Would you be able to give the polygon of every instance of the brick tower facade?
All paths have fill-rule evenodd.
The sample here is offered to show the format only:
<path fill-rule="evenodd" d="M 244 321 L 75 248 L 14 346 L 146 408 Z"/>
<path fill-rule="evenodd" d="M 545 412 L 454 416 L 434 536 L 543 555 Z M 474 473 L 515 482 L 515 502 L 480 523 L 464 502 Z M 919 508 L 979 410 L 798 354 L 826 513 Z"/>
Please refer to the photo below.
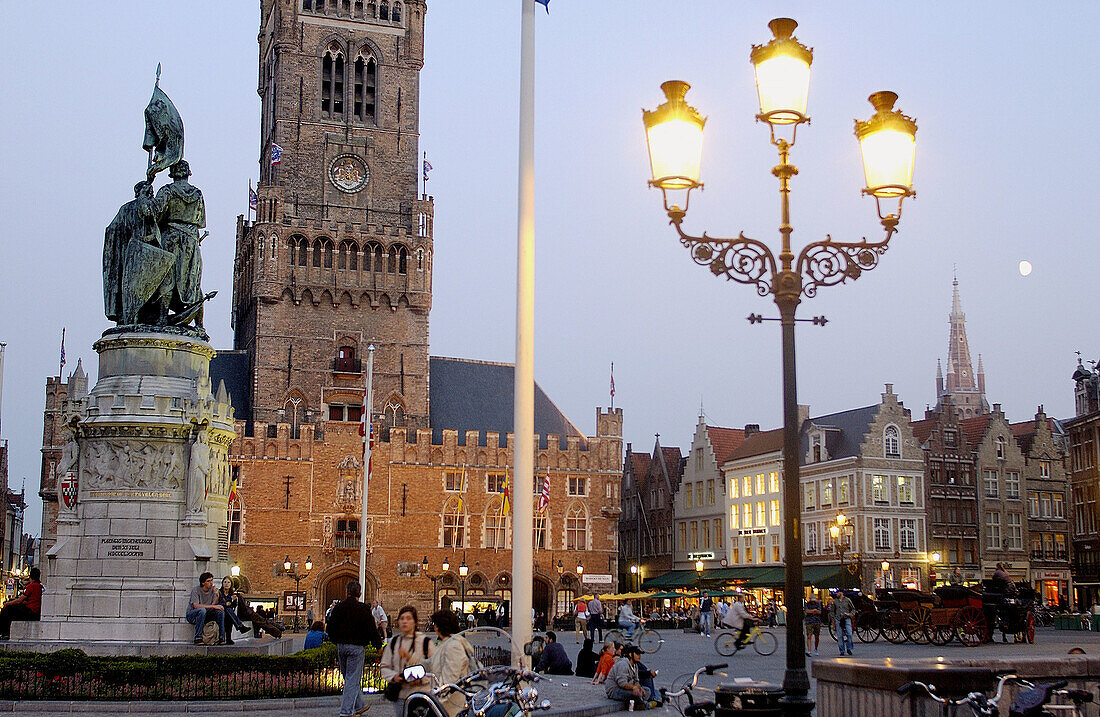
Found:
<path fill-rule="evenodd" d="M 375 345 L 374 412 L 387 425 L 428 426 L 428 331 L 431 300 L 432 200 L 418 195 L 419 74 L 423 64 L 423 33 L 426 5 L 420 0 L 391 3 L 331 0 L 261 0 L 258 91 L 262 99 L 259 184 L 255 220 L 238 219 L 234 280 L 233 321 L 235 348 L 249 354 L 252 419 L 258 423 L 287 422 L 296 436 L 299 426 L 329 419 L 359 420 L 368 345 Z"/>

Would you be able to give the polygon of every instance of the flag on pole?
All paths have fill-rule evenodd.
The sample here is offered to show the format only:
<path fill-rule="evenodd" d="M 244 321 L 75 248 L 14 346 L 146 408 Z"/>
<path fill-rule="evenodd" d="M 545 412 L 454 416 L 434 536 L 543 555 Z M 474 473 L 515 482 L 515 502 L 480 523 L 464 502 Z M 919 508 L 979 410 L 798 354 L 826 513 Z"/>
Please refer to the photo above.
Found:
<path fill-rule="evenodd" d="M 500 491 L 503 495 L 502 510 L 502 514 L 506 514 L 510 512 L 511 508 L 511 493 L 509 479 L 506 472 L 503 483 L 500 486 Z"/>
<path fill-rule="evenodd" d="M 256 210 L 258 203 L 258 196 L 256 192 L 253 188 L 250 179 L 249 182 L 249 191 L 248 195 L 249 207 L 252 210 Z"/>
<path fill-rule="evenodd" d="M 548 15 L 549 10 L 548 8 L 549 0 L 535 0 L 536 3 L 543 5 Z"/>
<path fill-rule="evenodd" d="M 281 164 L 281 156 L 283 149 L 276 143 L 272 143 L 271 151 L 270 160 L 271 165 L 277 165 Z"/>
<path fill-rule="evenodd" d="M 548 468 L 547 473 L 543 481 L 537 509 L 538 512 L 545 512 L 550 503 L 550 473 Z"/>
<path fill-rule="evenodd" d="M 372 469 L 370 460 L 374 445 L 375 439 L 373 427 L 373 421 L 370 420 L 370 412 L 367 403 L 367 394 L 365 391 L 359 428 L 359 434 L 363 439 L 363 456 L 366 467 L 365 473 L 368 480 L 370 479 Z"/>
<path fill-rule="evenodd" d="M 228 501 L 230 505 L 234 502 L 237 496 L 237 491 L 238 481 L 235 477 L 231 483 L 229 492 Z"/>
<path fill-rule="evenodd" d="M 615 395 L 614 367 L 614 363 L 611 361 L 610 374 L 610 395 L 613 408 L 613 402 Z"/>
<path fill-rule="evenodd" d="M 459 489 L 458 502 L 458 509 L 460 513 L 464 511 L 464 501 L 467 478 L 467 472 L 464 468 L 462 475 Z"/>
<path fill-rule="evenodd" d="M 61 377 L 66 362 L 65 347 L 65 333 L 66 329 L 63 327 L 60 350 L 60 360 L 59 377 Z"/>
<path fill-rule="evenodd" d="M 426 183 L 429 179 L 429 173 L 433 168 L 429 161 L 426 158 L 426 153 L 425 151 L 423 161 L 423 179 Z"/>

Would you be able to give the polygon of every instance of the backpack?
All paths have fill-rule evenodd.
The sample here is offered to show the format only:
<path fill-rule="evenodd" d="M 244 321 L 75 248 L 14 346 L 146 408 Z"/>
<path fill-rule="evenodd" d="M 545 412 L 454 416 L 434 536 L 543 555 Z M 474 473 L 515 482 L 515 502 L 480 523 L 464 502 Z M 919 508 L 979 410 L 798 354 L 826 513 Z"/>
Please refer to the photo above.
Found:
<path fill-rule="evenodd" d="M 218 642 L 220 635 L 218 624 L 213 621 L 209 621 L 204 624 L 201 636 L 203 646 L 209 646 L 214 645 Z"/>
<path fill-rule="evenodd" d="M 425 660 L 428 660 L 428 648 L 431 638 L 430 636 L 424 636 L 422 643 L 422 653 Z M 401 636 L 400 634 L 391 638 L 389 647 L 392 654 L 397 650 L 397 643 Z"/>

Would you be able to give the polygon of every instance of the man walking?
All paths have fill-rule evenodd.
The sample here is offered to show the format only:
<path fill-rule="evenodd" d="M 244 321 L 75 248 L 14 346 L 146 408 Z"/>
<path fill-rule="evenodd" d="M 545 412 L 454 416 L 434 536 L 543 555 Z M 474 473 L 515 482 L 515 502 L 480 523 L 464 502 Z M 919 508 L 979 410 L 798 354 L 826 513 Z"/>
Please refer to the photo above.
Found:
<path fill-rule="evenodd" d="M 587 627 L 590 637 L 593 637 L 594 641 L 602 642 L 602 627 L 603 607 L 597 595 L 593 595 L 587 606 Z M 598 639 L 596 636 L 598 632 Z"/>
<path fill-rule="evenodd" d="M 833 618 L 835 622 L 839 652 L 840 655 L 853 655 L 853 629 L 852 622 L 856 612 L 854 604 L 848 595 L 842 591 L 837 591 L 833 601 Z"/>
<path fill-rule="evenodd" d="M 702 591 L 700 601 L 700 635 L 705 638 L 709 638 L 711 633 L 711 619 L 713 608 L 713 602 L 707 592 Z"/>
<path fill-rule="evenodd" d="M 817 599 L 816 594 L 811 593 L 810 598 L 806 601 L 804 609 L 805 616 L 806 654 L 811 656 L 811 641 L 812 643 L 812 654 L 816 656 L 818 654 L 822 616 L 822 603 Z"/>
<path fill-rule="evenodd" d="M 334 606 L 328 622 L 327 631 L 331 639 L 337 646 L 339 668 L 344 678 L 344 684 L 340 709 L 340 717 L 363 714 L 370 707 L 363 699 L 362 683 L 366 646 L 370 645 L 377 649 L 381 648 L 382 640 L 379 634 L 370 608 L 358 600 L 362 592 L 360 582 L 353 580 L 346 585 L 347 599 Z"/>

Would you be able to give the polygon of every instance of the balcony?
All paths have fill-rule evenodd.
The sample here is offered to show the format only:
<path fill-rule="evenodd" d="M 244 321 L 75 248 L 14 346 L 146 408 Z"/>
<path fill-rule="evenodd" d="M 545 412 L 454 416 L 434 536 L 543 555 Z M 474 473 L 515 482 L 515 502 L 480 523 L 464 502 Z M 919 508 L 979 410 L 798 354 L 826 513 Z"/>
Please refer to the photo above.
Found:
<path fill-rule="evenodd" d="M 335 549 L 342 549 L 359 550 L 361 543 L 361 535 L 359 532 L 343 531 L 336 531 L 333 536 L 333 545 Z"/>
<path fill-rule="evenodd" d="M 1031 550 L 1031 560 L 1064 561 L 1068 559 L 1068 555 L 1066 551 L 1046 550 Z"/>
<path fill-rule="evenodd" d="M 333 370 L 335 373 L 354 374 L 362 374 L 362 363 L 361 359 L 345 358 L 334 358 Z"/>

